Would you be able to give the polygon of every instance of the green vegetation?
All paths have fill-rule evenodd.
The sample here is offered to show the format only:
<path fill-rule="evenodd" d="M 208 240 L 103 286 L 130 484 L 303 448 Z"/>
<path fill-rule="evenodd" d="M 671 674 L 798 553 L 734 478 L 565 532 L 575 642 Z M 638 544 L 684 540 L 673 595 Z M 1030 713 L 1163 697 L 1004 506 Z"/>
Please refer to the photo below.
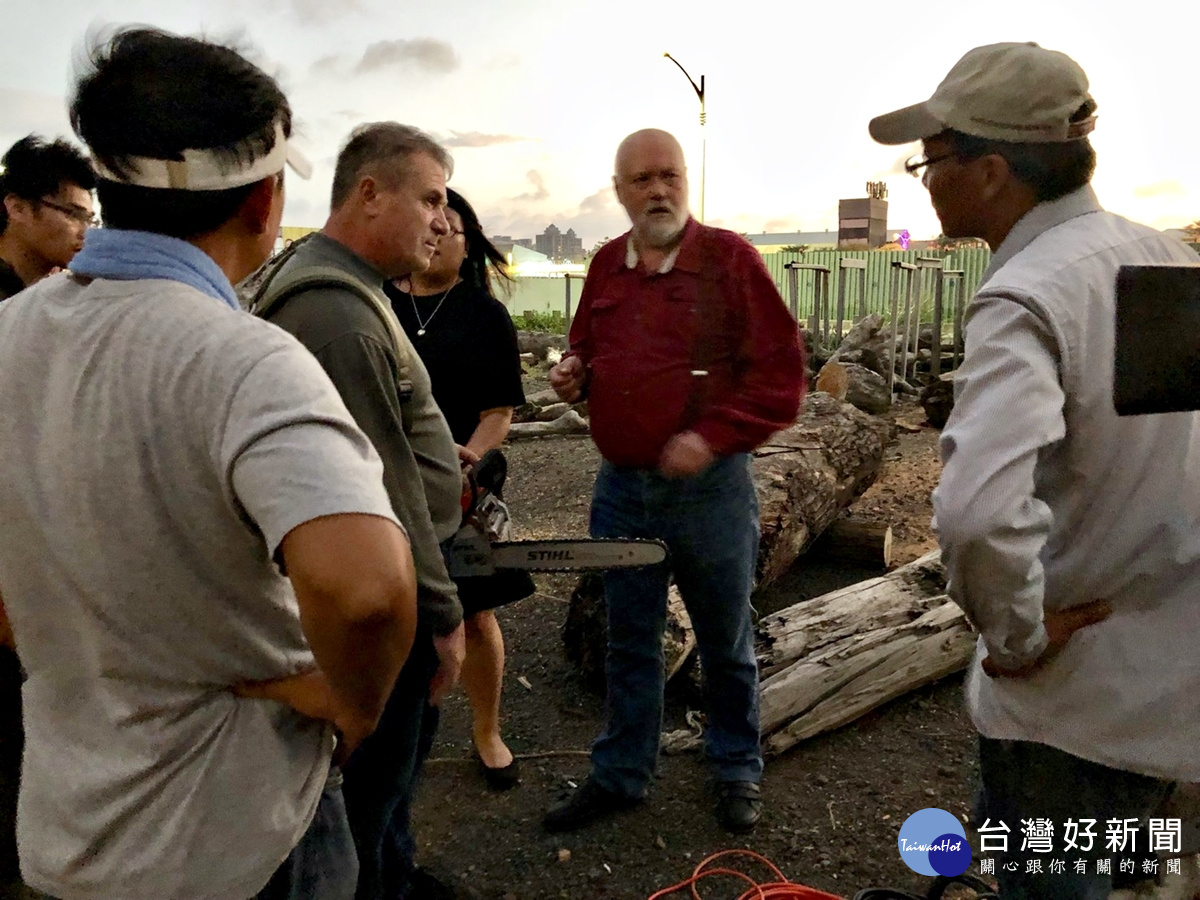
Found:
<path fill-rule="evenodd" d="M 564 334 L 567 330 L 564 313 L 558 310 L 541 312 L 529 310 L 522 314 L 512 317 L 514 325 L 518 330 L 556 334 Z"/>

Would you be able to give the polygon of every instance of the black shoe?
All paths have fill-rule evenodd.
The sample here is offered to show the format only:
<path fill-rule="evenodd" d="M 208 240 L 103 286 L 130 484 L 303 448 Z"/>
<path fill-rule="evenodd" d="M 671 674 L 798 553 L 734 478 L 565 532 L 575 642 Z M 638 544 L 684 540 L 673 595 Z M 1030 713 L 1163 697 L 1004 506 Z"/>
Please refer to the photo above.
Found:
<path fill-rule="evenodd" d="M 606 816 L 636 806 L 642 802 L 640 798 L 630 798 L 612 792 L 599 785 L 594 779 L 589 777 L 568 799 L 552 807 L 543 819 L 543 826 L 548 832 L 555 833 L 575 830 Z"/>
<path fill-rule="evenodd" d="M 518 760 L 514 757 L 508 766 L 497 768 L 487 766 L 477 754 L 477 760 L 489 789 L 499 792 L 506 791 L 520 784 L 520 769 Z"/>
<path fill-rule="evenodd" d="M 419 867 L 410 875 L 404 897 L 408 900 L 461 900 L 462 895 L 452 887 L 441 880 L 425 869 Z"/>
<path fill-rule="evenodd" d="M 730 781 L 717 783 L 718 800 L 716 813 L 719 825 L 727 831 L 737 834 L 744 834 L 753 830 L 761 817 L 762 807 L 761 790 L 759 784 L 749 781 Z"/>

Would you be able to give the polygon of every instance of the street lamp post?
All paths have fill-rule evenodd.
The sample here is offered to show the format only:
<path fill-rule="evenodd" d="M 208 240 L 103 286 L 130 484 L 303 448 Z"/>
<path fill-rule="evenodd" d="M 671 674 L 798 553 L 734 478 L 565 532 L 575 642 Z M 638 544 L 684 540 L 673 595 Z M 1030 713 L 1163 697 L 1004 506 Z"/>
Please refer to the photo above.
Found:
<path fill-rule="evenodd" d="M 684 67 L 667 52 L 664 52 L 664 56 L 672 61 L 687 78 L 694 90 L 700 102 L 700 112 L 699 116 L 702 138 L 702 156 L 699 207 L 699 219 L 702 224 L 704 220 L 705 177 L 706 157 L 706 136 L 705 127 L 706 123 L 705 100 L 705 77 L 701 75 L 699 85 L 693 80 Z"/>

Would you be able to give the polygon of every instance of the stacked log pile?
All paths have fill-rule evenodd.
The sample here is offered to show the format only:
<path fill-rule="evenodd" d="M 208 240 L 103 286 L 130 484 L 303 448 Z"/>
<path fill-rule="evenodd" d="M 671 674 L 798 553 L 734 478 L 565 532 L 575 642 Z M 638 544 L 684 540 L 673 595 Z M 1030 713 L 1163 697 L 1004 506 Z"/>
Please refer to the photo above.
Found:
<path fill-rule="evenodd" d="M 796 604 L 759 621 L 757 650 L 761 671 L 761 724 L 765 753 L 777 754 L 810 737 L 841 727 L 888 701 L 965 668 L 972 656 L 976 637 L 961 611 L 945 594 L 945 574 L 936 551 L 885 575 Z M 688 731 L 664 735 L 664 748 L 669 752 L 697 749 L 700 738 Z"/>

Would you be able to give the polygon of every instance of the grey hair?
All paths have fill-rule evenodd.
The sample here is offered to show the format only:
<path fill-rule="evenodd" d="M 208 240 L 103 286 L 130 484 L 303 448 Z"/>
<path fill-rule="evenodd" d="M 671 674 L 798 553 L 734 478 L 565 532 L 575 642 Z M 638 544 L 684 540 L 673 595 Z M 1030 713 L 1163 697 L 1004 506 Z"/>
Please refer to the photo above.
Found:
<path fill-rule="evenodd" d="M 372 174 L 389 181 L 403 177 L 405 165 L 412 156 L 424 153 L 436 160 L 446 170 L 447 178 L 453 173 L 453 160 L 449 153 L 429 135 L 415 127 L 394 122 L 377 122 L 362 124 L 353 130 L 337 158 L 331 194 L 331 209 L 339 209 L 365 175 Z"/>

